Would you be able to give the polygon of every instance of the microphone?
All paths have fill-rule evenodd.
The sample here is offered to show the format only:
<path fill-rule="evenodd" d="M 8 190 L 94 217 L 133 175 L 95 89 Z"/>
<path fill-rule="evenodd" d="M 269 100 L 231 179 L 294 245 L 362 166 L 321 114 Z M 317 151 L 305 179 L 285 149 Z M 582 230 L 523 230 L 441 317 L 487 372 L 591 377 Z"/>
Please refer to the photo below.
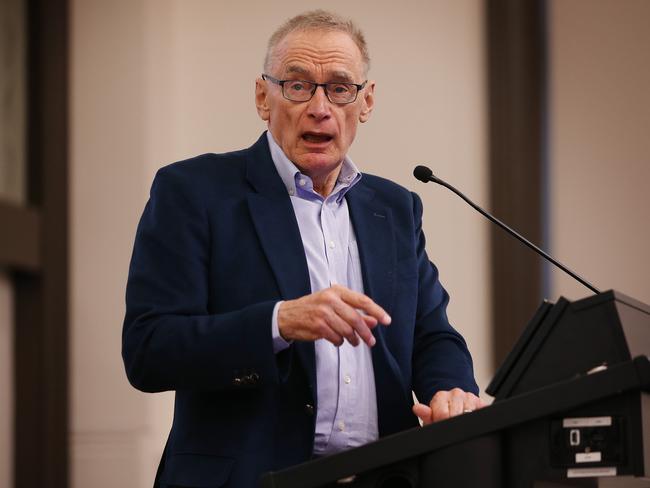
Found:
<path fill-rule="evenodd" d="M 505 224 L 476 204 L 454 187 L 443 180 L 435 176 L 430 168 L 421 165 L 415 167 L 413 174 L 417 179 L 425 183 L 431 181 L 445 187 L 453 192 L 481 214 L 534 251 L 556 266 L 596 294 L 601 294 L 598 289 L 565 266 Z"/>

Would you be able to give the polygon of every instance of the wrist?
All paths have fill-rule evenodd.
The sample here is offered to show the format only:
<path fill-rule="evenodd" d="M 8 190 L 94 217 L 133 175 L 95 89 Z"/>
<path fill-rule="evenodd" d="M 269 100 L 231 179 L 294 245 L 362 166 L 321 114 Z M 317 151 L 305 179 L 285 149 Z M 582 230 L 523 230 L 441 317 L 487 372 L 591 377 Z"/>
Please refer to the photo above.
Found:
<path fill-rule="evenodd" d="M 290 346 L 291 341 L 288 341 L 282 333 L 280 322 L 280 311 L 282 306 L 284 302 L 279 300 L 274 307 L 272 317 L 272 330 L 273 350 L 275 354 L 285 349 Z"/>

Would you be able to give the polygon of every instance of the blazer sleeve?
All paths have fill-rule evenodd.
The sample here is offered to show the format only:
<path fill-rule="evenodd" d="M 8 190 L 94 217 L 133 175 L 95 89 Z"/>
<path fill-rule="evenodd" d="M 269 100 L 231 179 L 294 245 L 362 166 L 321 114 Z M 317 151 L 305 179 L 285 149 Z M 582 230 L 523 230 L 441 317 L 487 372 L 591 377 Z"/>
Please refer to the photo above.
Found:
<path fill-rule="evenodd" d="M 126 292 L 126 311 L 122 337 L 122 353 L 128 380 L 138 389 L 149 392 L 190 389 L 197 390 L 215 390 L 233 388 L 248 388 L 279 381 L 278 365 L 272 349 L 271 320 L 275 301 L 256 303 L 239 310 L 221 314 L 208 313 L 209 290 L 210 231 L 206 205 L 201 196 L 201 184 L 185 172 L 174 169 L 173 165 L 159 171 L 155 177 L 150 196 L 137 229 Z"/>
<path fill-rule="evenodd" d="M 449 295 L 440 283 L 436 266 L 430 262 L 425 249 L 426 242 L 422 227 L 422 203 L 417 195 L 413 193 L 413 206 L 416 252 L 418 271 L 418 294 L 412 363 L 413 379 L 413 388 L 419 400 L 427 404 L 438 390 L 450 390 L 457 387 L 478 395 L 478 387 L 474 379 L 472 359 L 463 337 L 449 323 L 446 311 Z"/>

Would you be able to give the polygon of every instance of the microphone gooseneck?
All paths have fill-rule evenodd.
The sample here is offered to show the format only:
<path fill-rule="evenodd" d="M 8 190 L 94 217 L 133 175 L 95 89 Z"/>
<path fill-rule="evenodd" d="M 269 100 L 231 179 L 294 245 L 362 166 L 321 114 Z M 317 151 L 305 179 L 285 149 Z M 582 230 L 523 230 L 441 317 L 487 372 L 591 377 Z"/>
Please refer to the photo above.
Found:
<path fill-rule="evenodd" d="M 585 280 L 548 254 L 495 217 L 473 202 L 461 192 L 448 183 L 435 176 L 430 168 L 419 165 L 414 169 L 413 174 L 419 181 L 427 182 L 432 181 L 452 191 L 485 217 L 497 225 L 531 249 L 556 266 L 596 294 L 600 294 L 600 290 Z"/>

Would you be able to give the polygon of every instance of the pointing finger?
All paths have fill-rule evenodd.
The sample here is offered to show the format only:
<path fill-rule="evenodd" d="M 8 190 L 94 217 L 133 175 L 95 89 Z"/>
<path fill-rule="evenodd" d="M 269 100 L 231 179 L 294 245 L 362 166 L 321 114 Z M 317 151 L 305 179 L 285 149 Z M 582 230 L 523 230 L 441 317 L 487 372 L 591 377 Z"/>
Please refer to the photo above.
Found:
<path fill-rule="evenodd" d="M 342 300 L 352 307 L 360 309 L 368 315 L 373 317 L 380 323 L 384 325 L 389 325 L 391 321 L 391 318 L 386 311 L 366 295 L 353 291 L 343 287 L 336 288 L 339 293 Z"/>

